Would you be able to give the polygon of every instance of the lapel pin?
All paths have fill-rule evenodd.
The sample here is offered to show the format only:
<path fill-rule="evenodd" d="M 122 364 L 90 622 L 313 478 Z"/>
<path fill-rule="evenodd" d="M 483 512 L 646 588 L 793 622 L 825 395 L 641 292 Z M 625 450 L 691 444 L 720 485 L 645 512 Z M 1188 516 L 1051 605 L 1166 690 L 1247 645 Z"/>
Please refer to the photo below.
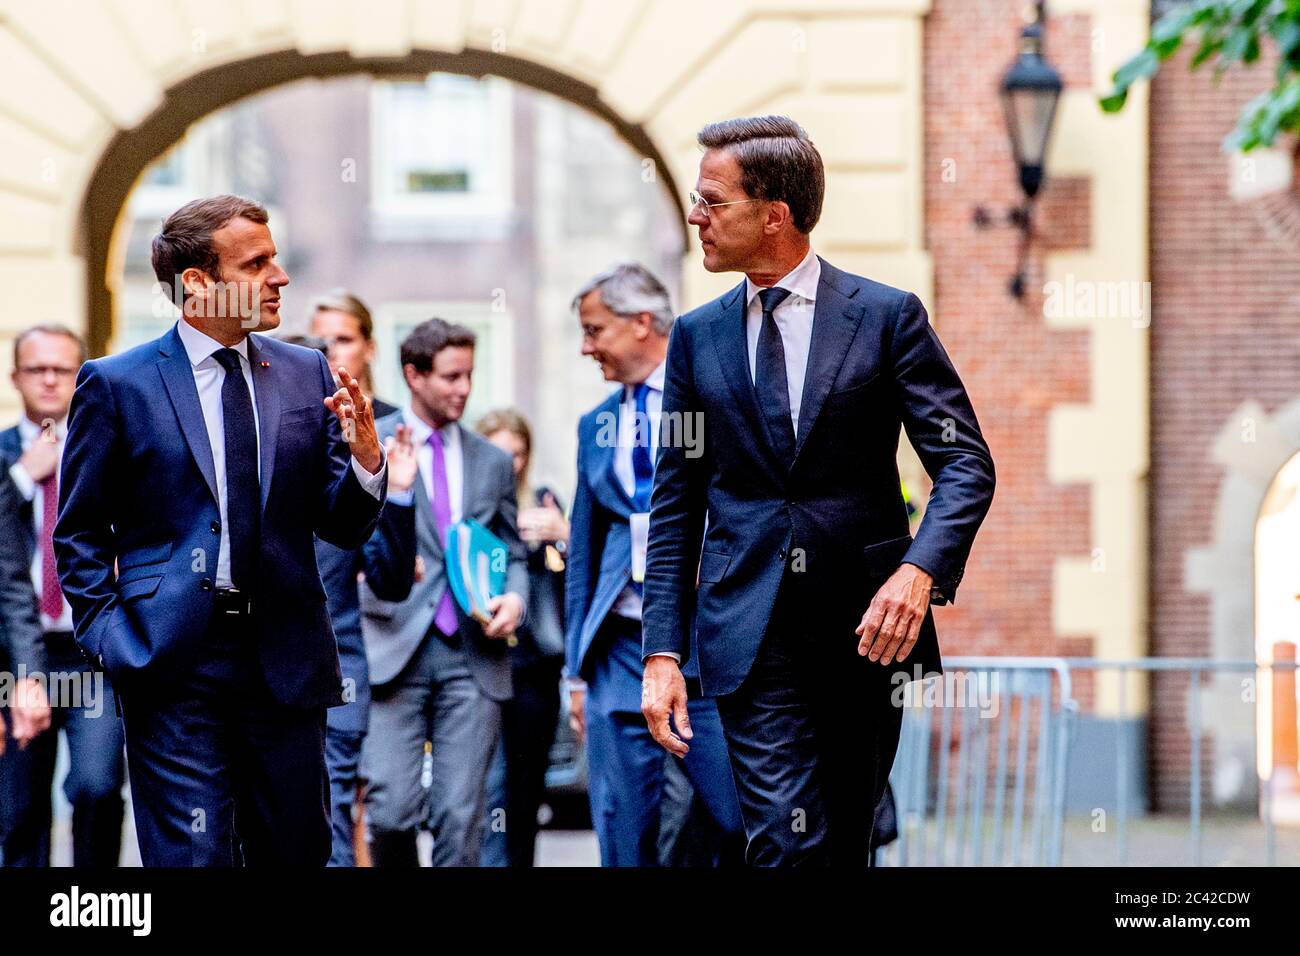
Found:
<path fill-rule="evenodd" d="M 269 361 L 260 361 L 259 365 L 263 368 L 269 368 L 270 366 Z"/>

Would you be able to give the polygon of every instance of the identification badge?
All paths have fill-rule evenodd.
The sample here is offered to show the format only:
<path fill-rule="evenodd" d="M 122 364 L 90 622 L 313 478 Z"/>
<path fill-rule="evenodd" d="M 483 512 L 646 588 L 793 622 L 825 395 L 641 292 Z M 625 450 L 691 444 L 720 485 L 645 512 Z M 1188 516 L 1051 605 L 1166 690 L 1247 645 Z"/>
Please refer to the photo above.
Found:
<path fill-rule="evenodd" d="M 637 583 L 643 583 L 645 575 L 649 520 L 649 513 L 632 513 L 629 518 L 632 551 L 631 570 L 632 580 Z"/>

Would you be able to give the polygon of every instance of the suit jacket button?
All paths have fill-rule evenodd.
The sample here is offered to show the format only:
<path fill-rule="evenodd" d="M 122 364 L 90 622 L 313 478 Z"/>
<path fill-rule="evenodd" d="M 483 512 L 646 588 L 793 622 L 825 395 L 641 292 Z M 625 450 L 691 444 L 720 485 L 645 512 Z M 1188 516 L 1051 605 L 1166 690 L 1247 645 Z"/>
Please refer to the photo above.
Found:
<path fill-rule="evenodd" d="M 208 578 L 203 578 L 200 582 L 200 586 L 202 590 L 208 591 L 212 590 L 213 586 L 213 581 Z"/>
<path fill-rule="evenodd" d="M 219 534 L 221 529 L 220 523 L 217 521 L 213 521 L 210 526 L 211 532 Z"/>

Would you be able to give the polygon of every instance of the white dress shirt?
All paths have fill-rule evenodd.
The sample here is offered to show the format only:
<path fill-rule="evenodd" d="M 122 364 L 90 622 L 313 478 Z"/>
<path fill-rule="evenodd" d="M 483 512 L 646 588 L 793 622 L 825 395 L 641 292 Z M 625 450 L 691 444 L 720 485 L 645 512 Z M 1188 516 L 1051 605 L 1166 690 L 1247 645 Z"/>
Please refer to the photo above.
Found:
<path fill-rule="evenodd" d="M 797 437 L 800 407 L 810 350 L 817 288 L 822 266 L 811 246 L 804 259 L 773 287 L 789 290 L 791 294 L 773 310 L 773 318 L 781 335 L 785 361 L 793 431 Z M 762 323 L 762 305 L 758 297 L 762 289 L 746 277 L 746 337 L 751 382 L 755 381 L 757 346 Z M 650 655 L 670 657 L 680 663 L 680 655 L 671 651 Z"/>
<path fill-rule="evenodd" d="M 774 287 L 789 290 L 791 294 L 773 310 L 773 317 L 781 336 L 785 359 L 792 423 L 797 437 L 801 400 L 809 357 L 816 296 L 821 270 L 820 262 L 811 247 L 806 256 L 794 269 L 776 283 Z M 762 289 L 746 278 L 747 307 L 746 332 L 751 381 L 755 380 L 757 346 L 762 323 L 762 306 L 758 296 Z"/>
<path fill-rule="evenodd" d="M 454 524 L 462 519 L 464 474 L 463 455 L 459 429 L 456 423 L 448 423 L 440 429 L 443 441 L 449 500 L 450 522 Z M 411 440 L 416 453 L 418 471 L 431 506 L 435 499 L 433 479 L 433 453 L 428 441 L 433 432 L 433 427 L 418 416 L 409 405 L 402 409 L 404 421 L 411 431 Z M 405 502 L 406 494 L 393 499 L 400 504 Z"/>
<path fill-rule="evenodd" d="M 618 434 L 614 460 L 614 474 L 630 499 L 635 499 L 635 475 L 632 457 L 636 439 L 636 385 L 624 384 L 623 399 L 619 411 Z M 652 464 L 657 456 L 663 399 L 663 392 L 666 364 L 666 359 L 644 381 L 650 388 L 646 400 L 650 431 L 650 457 Z M 610 609 L 615 613 L 639 621 L 642 617 L 642 597 L 629 582 Z"/>
<path fill-rule="evenodd" d="M 231 587 L 224 430 L 224 412 L 222 400 L 222 389 L 226 374 L 225 368 L 212 355 L 226 346 L 180 319 L 177 324 L 179 336 L 189 358 L 211 449 L 217 487 L 221 530 L 216 575 L 216 587 L 223 588 Z M 258 453 L 257 458 L 260 482 L 260 423 L 252 371 L 247 352 L 247 337 L 231 347 L 237 352 L 252 404 Z M 362 487 L 373 496 L 379 499 L 386 477 L 386 457 L 382 459 L 379 471 L 371 476 L 353 456 L 352 467 Z"/>
<path fill-rule="evenodd" d="M 43 578 L 43 558 L 41 545 L 44 513 L 44 492 L 40 484 L 35 482 L 18 461 L 11 466 L 9 473 L 16 487 L 25 500 L 31 502 L 36 545 L 31 568 L 31 574 L 38 602 L 42 592 Z M 40 612 L 40 621 L 44 631 L 73 631 L 73 625 L 70 606 L 64 597 L 61 613 L 57 619 Z M 42 428 L 24 415 L 18 423 L 22 449 L 26 451 L 42 432 Z M 67 429 L 66 416 L 56 422 L 54 427 L 59 447 L 59 457 L 55 473 L 61 476 L 61 464 Z"/>

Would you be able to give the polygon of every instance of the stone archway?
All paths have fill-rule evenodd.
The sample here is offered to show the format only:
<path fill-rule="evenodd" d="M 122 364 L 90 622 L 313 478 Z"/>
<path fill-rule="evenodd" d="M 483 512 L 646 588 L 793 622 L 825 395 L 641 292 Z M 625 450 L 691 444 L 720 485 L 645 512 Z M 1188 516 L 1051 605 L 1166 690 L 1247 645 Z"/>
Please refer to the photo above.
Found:
<path fill-rule="evenodd" d="M 480 76 L 492 74 L 553 94 L 602 118 L 658 172 L 670 194 L 678 191 L 660 153 L 643 128 L 625 121 L 600 100 L 593 88 L 544 66 L 500 54 L 469 50 L 456 54 L 413 51 L 398 59 L 359 59 L 343 53 L 304 55 L 295 51 L 266 54 L 198 73 L 170 89 L 159 108 L 134 128 L 116 133 L 103 153 L 86 191 L 82 209 L 84 256 L 87 268 L 88 338 L 92 355 L 104 353 L 114 324 L 114 291 L 103 265 L 112 261 L 120 220 L 120 212 L 145 167 L 179 140 L 192 124 L 228 105 L 253 94 L 303 78 L 324 78 L 361 73 L 377 77 L 423 75 L 434 71 Z M 685 217 L 678 222 L 686 245 Z"/>
<path fill-rule="evenodd" d="M 1187 590 L 1211 597 L 1210 658 L 1256 659 L 1256 534 L 1262 506 L 1280 469 L 1300 452 L 1300 397 L 1269 414 L 1256 402 L 1244 402 L 1225 422 L 1213 447 L 1213 459 L 1226 469 L 1215 510 L 1213 542 L 1187 553 L 1184 575 Z M 1220 675 L 1200 688 L 1203 720 L 1214 732 L 1213 794 L 1217 803 L 1249 805 L 1257 797 L 1254 695 L 1243 693 L 1242 680 L 1254 680 L 1250 674 Z"/>
<path fill-rule="evenodd" d="M 808 127 L 826 159 L 829 190 L 839 198 L 818 227 L 818 249 L 845 267 L 930 295 L 930 261 L 922 246 L 920 95 L 921 21 L 929 0 L 857 0 L 853 4 L 731 0 L 704 6 L 679 0 L 372 0 L 274 0 L 221 6 L 146 0 L 51 0 L 43 5 L 0 0 L 0 145 L 7 157 L 0 175 L 0 337 L 40 319 L 80 325 L 102 350 L 112 319 L 107 273 L 120 204 L 147 163 L 182 133 L 186 123 L 237 98 L 298 76 L 364 71 L 387 75 L 433 69 L 496 74 L 554 92 L 607 118 L 670 185 L 694 181 L 696 129 L 713 118 L 767 111 L 790 112 Z M 731 282 L 694 267 L 685 272 L 684 293 L 690 302 L 715 294 Z"/>

